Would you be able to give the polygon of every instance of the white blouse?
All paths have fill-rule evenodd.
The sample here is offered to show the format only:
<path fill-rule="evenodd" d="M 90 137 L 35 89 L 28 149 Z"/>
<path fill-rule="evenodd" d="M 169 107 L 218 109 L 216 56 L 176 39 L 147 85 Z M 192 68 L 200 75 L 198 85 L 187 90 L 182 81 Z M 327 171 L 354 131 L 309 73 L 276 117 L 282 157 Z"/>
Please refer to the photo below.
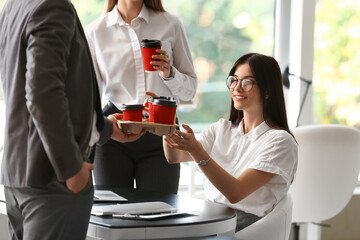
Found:
<path fill-rule="evenodd" d="M 194 69 L 191 55 L 183 25 L 177 17 L 167 12 L 158 13 L 148 9 L 144 3 L 142 9 L 137 18 L 133 19 L 130 25 L 124 21 L 115 6 L 112 11 L 99 18 L 90 24 L 85 29 L 85 33 L 88 41 L 94 64 L 99 86 L 103 98 L 112 102 L 119 108 L 124 104 L 142 104 L 145 99 L 145 91 L 151 91 L 161 96 L 174 97 L 178 100 L 188 101 L 192 100 L 195 95 L 197 87 L 197 78 Z M 159 71 L 145 72 L 142 57 L 140 42 L 144 39 L 157 39 L 162 41 L 162 47 L 169 56 L 175 73 L 174 78 L 164 79 L 160 76 Z"/>
<path fill-rule="evenodd" d="M 254 214 L 261 217 L 270 212 L 273 208 L 286 194 L 294 177 L 297 167 L 297 144 L 293 137 L 287 132 L 283 130 L 272 129 L 264 122 L 245 135 L 242 127 L 242 123 L 237 126 L 224 119 L 220 119 L 219 121 L 211 125 L 201 133 L 198 139 L 204 148 L 215 161 L 230 174 L 237 178 L 246 170 L 250 168 L 272 173 L 276 174 L 269 182 L 239 202 L 232 204 L 213 186 L 209 180 L 205 179 L 205 193 L 208 199 L 212 201 L 224 204 L 232 208 Z"/>

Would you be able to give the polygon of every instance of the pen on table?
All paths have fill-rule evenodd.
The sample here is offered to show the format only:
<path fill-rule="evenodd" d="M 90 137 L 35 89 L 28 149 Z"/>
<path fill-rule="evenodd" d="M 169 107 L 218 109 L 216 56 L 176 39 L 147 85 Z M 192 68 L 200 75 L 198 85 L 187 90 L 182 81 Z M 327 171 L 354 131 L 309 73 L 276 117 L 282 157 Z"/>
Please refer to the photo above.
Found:
<path fill-rule="evenodd" d="M 130 214 L 113 214 L 112 217 L 127 218 L 131 218 L 135 219 L 138 218 L 138 215 Z"/>

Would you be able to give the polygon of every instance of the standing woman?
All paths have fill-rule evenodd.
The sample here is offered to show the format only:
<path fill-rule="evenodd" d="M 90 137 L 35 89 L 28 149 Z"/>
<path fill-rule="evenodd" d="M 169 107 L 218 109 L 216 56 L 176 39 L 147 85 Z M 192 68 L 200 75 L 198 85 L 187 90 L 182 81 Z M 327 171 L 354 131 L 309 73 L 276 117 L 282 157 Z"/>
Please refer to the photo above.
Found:
<path fill-rule="evenodd" d="M 286 194 L 294 177 L 297 166 L 297 144 L 288 127 L 282 87 L 282 79 L 279 66 L 274 58 L 256 53 L 250 53 L 239 58 L 232 68 L 227 79 L 227 85 L 232 96 L 231 109 L 229 120 L 221 119 L 204 130 L 196 141 L 192 128 L 186 125 L 182 125 L 187 132 L 176 131 L 171 137 L 165 137 L 164 148 L 166 157 L 170 163 L 178 163 L 184 161 L 195 161 L 206 177 L 205 186 L 205 193 L 208 200 L 226 205 L 236 210 L 238 219 L 236 232 L 251 224 L 270 212 L 273 208 Z"/>
<path fill-rule="evenodd" d="M 193 99 L 197 88 L 197 80 L 184 28 L 179 19 L 175 16 L 165 11 L 160 0 L 106 0 L 106 14 L 96 20 L 87 26 L 85 30 L 96 70 L 99 87 L 102 91 L 103 99 L 107 99 L 107 105 L 103 108 L 104 115 L 120 112 L 121 104 L 143 104 L 146 98 L 145 91 L 155 92 L 161 96 L 174 97 L 177 101 L 181 100 L 188 101 Z M 137 189 L 154 190 L 169 193 L 177 193 L 180 174 L 180 164 L 171 165 L 167 162 L 163 152 L 162 137 L 147 133 L 137 141 L 127 144 L 110 141 L 106 145 L 96 147 L 95 160 L 96 169 L 94 173 L 96 185 L 102 185 L 114 187 L 133 188 L 135 179 Z M 153 39 L 160 40 L 162 44 L 161 50 L 157 50 L 157 55 L 153 55 L 153 60 L 152 64 L 157 71 L 145 72 L 142 57 L 140 42 L 144 39 Z"/>

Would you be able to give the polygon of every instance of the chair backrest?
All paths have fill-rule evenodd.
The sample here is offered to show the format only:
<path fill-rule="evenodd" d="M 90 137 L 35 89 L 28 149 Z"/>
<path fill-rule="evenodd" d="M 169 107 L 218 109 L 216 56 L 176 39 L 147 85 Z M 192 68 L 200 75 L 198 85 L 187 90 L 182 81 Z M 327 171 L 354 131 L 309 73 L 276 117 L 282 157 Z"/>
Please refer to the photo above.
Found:
<path fill-rule="evenodd" d="M 320 222 L 331 218 L 339 213 L 346 205 L 349 201 L 352 195 L 357 182 L 360 166 L 360 131 L 354 128 L 342 125 L 324 124 L 322 125 L 315 125 L 301 126 L 294 129 L 292 131 L 298 143 L 298 166 L 294 181 L 290 188 L 290 192 L 294 202 L 293 207 L 292 222 Z"/>
<path fill-rule="evenodd" d="M 290 234 L 292 214 L 292 198 L 289 193 L 274 207 L 274 208 L 271 212 L 256 222 L 245 228 L 235 233 L 235 237 L 239 239 L 250 240 L 288 240 Z"/>

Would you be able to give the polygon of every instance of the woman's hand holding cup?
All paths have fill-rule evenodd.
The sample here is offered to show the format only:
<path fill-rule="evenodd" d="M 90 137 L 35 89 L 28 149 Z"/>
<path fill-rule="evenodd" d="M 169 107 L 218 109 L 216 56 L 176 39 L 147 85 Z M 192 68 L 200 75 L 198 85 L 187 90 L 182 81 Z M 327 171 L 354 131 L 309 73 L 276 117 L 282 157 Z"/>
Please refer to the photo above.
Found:
<path fill-rule="evenodd" d="M 164 78 L 169 78 L 170 76 L 170 71 L 171 67 L 170 63 L 170 59 L 166 51 L 162 49 L 158 49 L 155 51 L 159 54 L 155 55 L 153 55 L 152 58 L 157 61 L 151 61 L 150 63 L 153 67 L 155 69 L 159 71 L 161 76 Z"/>
<path fill-rule="evenodd" d="M 160 40 L 143 39 L 140 44 L 143 57 L 145 71 L 159 71 L 161 76 L 164 78 L 169 78 L 171 74 L 171 70 L 170 59 L 166 51 L 162 49 L 161 48 L 162 45 Z"/>

